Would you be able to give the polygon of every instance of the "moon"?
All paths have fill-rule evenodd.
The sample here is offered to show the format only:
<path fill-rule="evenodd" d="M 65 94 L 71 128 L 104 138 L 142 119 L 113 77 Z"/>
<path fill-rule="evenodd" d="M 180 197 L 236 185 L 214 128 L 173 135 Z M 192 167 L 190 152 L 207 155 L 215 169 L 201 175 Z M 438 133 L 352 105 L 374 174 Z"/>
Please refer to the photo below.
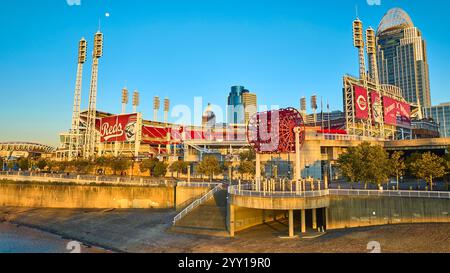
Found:
<path fill-rule="evenodd" d="M 108 11 L 106 14 L 105 12 L 105 17 L 110 17 L 110 13 Z"/>

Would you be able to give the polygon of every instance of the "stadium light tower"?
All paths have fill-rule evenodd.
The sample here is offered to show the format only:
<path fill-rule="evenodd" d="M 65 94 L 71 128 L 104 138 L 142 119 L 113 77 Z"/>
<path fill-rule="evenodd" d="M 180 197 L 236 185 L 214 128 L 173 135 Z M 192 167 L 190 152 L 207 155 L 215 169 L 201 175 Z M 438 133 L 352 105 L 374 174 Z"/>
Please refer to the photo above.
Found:
<path fill-rule="evenodd" d="M 353 22 L 353 33 L 354 45 L 357 49 L 358 47 L 359 55 L 359 75 L 361 80 L 365 80 L 366 78 L 366 70 L 365 61 L 364 48 L 363 29 L 363 25 L 361 20 L 357 19 Z"/>
<path fill-rule="evenodd" d="M 317 102 L 317 95 L 313 95 L 311 98 L 311 107 L 313 111 L 313 117 L 315 126 L 316 126 L 317 120 L 317 111 L 318 107 Z"/>
<path fill-rule="evenodd" d="M 87 41 L 83 38 L 79 41 L 78 58 L 78 64 L 76 82 L 74 97 L 71 132 L 70 131 L 69 150 L 68 159 L 71 160 L 78 157 L 80 153 L 80 114 L 82 86 L 82 82 L 83 66 L 86 61 L 87 49 Z"/>
<path fill-rule="evenodd" d="M 133 94 L 133 102 L 132 100 L 133 106 L 133 113 L 137 113 L 137 107 L 139 106 L 140 102 L 139 92 L 136 89 Z"/>
<path fill-rule="evenodd" d="M 96 121 L 96 106 L 98 86 L 98 68 L 99 60 L 103 54 L 103 35 L 99 30 L 95 35 L 94 40 L 93 59 L 91 79 L 90 90 L 89 102 L 87 123 L 85 147 L 84 152 L 84 158 L 89 159 L 95 155 L 95 147 L 97 142 Z"/>
<path fill-rule="evenodd" d="M 306 120 L 307 106 L 307 104 L 306 97 L 302 97 L 300 101 L 300 112 L 304 120 Z"/>
<path fill-rule="evenodd" d="M 154 99 L 154 108 L 153 106 L 154 114 L 154 121 L 157 122 L 158 120 L 158 112 L 160 108 L 160 98 L 157 96 L 155 96 Z"/>
<path fill-rule="evenodd" d="M 127 88 L 123 88 L 122 91 L 122 114 L 125 114 L 126 112 L 126 105 L 128 104 L 129 100 L 129 93 Z"/>
<path fill-rule="evenodd" d="M 168 121 L 168 115 L 170 107 L 170 100 L 167 98 L 165 98 L 164 103 L 164 122 L 167 123 Z"/>
<path fill-rule="evenodd" d="M 367 52 L 368 56 L 370 65 L 370 76 L 373 81 L 378 85 L 379 83 L 378 70 L 377 66 L 376 47 L 375 32 L 373 28 L 369 27 L 370 28 L 366 30 L 366 34 Z"/>

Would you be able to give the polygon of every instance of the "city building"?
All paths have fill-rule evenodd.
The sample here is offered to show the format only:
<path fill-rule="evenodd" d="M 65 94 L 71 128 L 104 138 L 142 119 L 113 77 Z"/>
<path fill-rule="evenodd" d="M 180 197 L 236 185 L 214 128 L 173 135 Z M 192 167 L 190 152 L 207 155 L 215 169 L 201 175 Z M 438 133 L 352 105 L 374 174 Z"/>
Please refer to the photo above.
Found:
<path fill-rule="evenodd" d="M 253 114 L 257 113 L 257 98 L 256 94 L 250 93 L 250 91 L 246 89 L 242 86 L 233 86 L 230 93 L 228 97 L 227 122 L 230 124 L 238 125 L 247 124 Z"/>
<path fill-rule="evenodd" d="M 413 22 L 408 14 L 402 9 L 395 8 L 388 11 L 382 20 L 378 28 L 377 35 L 377 58 L 379 79 L 381 84 L 388 84 L 396 86 L 402 89 L 403 95 L 407 102 L 423 107 L 431 107 L 429 72 L 427 57 L 426 43 L 420 30 L 414 26 Z"/>
<path fill-rule="evenodd" d="M 423 111 L 424 117 L 431 118 L 437 123 L 439 124 L 439 129 L 441 137 L 447 138 L 450 137 L 450 103 L 444 103 L 439 105 L 425 108 L 423 108 Z"/>

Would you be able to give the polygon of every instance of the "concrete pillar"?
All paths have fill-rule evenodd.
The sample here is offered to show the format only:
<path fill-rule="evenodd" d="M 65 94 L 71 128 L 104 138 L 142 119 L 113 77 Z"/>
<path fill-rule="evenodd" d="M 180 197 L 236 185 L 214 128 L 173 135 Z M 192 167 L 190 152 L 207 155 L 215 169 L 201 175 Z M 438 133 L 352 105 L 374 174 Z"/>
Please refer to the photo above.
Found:
<path fill-rule="evenodd" d="M 295 151 L 296 149 L 295 158 L 295 179 L 296 181 L 300 180 L 301 176 L 301 169 L 300 164 L 301 166 L 300 149 L 300 128 L 296 128 L 294 129 L 295 135 Z"/>
<path fill-rule="evenodd" d="M 229 214 L 228 226 L 230 237 L 234 237 L 235 235 L 235 206 L 233 205 L 229 205 L 229 211 L 228 216 Z"/>
<path fill-rule="evenodd" d="M 314 209 L 312 211 L 312 221 L 313 229 L 316 230 L 317 228 L 317 211 L 318 210 Z"/>
<path fill-rule="evenodd" d="M 255 177 L 256 187 L 256 191 L 260 191 L 261 189 L 261 155 L 258 153 L 256 153 L 256 173 Z"/>
<path fill-rule="evenodd" d="M 324 183 L 325 185 L 324 184 L 325 189 L 328 189 L 328 175 L 325 175 L 324 178 Z"/>
<path fill-rule="evenodd" d="M 188 166 L 187 173 L 188 177 L 187 182 L 190 183 L 191 181 L 191 168 L 192 167 Z"/>
<path fill-rule="evenodd" d="M 293 210 L 289 210 L 289 237 L 293 238 L 294 236 L 294 212 Z"/>
<path fill-rule="evenodd" d="M 304 209 L 302 210 L 301 211 L 301 233 L 306 233 L 306 210 Z"/>
<path fill-rule="evenodd" d="M 326 207 L 324 211 L 325 217 L 325 224 L 324 224 L 328 229 L 329 217 L 329 209 L 327 208 Z"/>

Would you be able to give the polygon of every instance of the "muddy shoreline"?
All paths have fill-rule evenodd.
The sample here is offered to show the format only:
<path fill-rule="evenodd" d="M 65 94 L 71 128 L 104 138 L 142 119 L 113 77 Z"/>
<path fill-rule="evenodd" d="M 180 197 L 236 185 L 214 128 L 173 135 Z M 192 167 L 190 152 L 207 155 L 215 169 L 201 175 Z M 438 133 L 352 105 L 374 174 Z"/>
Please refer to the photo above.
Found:
<path fill-rule="evenodd" d="M 70 209 L 34 209 L 3 207 L 0 210 L 0 221 L 52 234 L 65 242 L 69 238 L 93 247 L 86 250 L 104 250 L 99 252 L 157 253 L 312 253 L 368 253 L 367 244 L 373 241 L 379 242 L 383 253 L 450 253 L 450 224 L 412 224 L 359 228 L 354 229 L 330 231 L 325 235 L 315 239 L 281 239 L 287 230 L 286 223 L 276 222 L 263 225 L 238 233 L 236 238 L 214 237 L 203 235 L 195 235 L 170 232 L 171 222 L 176 213 L 171 210 L 92 210 Z M 4 224 L 0 223 L 0 231 Z"/>

